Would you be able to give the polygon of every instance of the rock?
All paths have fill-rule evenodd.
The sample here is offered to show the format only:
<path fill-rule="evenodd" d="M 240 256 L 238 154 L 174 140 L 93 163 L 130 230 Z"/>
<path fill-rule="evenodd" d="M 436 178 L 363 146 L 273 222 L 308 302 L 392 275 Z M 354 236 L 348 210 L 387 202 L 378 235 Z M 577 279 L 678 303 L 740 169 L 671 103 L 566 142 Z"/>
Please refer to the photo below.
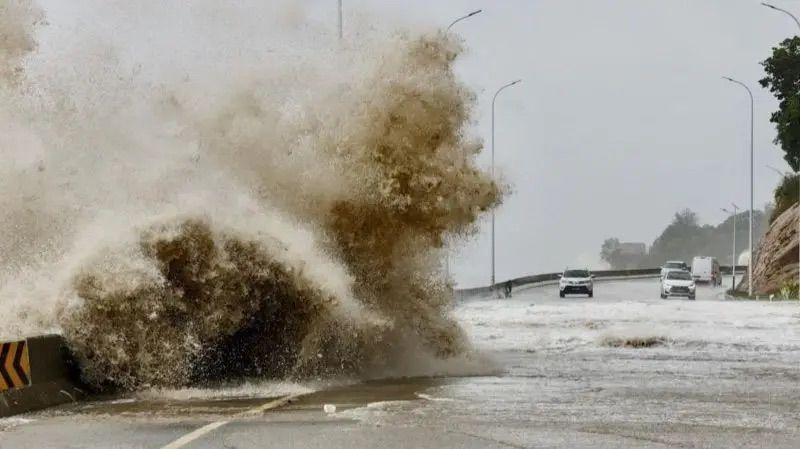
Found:
<path fill-rule="evenodd" d="M 797 233 L 798 207 L 796 203 L 775 219 L 758 245 L 756 251 L 755 264 L 753 268 L 753 276 L 754 280 L 753 289 L 755 295 L 766 295 L 777 293 L 786 283 L 796 283 L 798 268 L 798 242 Z M 746 276 L 737 287 L 737 291 L 747 293 L 749 279 Z"/>

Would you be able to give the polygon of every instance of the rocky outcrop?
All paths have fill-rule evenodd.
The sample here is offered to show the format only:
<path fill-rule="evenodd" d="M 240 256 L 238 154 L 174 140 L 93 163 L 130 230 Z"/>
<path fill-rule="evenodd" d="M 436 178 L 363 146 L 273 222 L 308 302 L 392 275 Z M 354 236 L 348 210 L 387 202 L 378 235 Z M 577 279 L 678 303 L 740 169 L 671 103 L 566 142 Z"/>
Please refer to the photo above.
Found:
<path fill-rule="evenodd" d="M 797 231 L 798 221 L 798 205 L 795 204 L 775 219 L 758 245 L 753 271 L 754 285 L 754 294 L 763 295 L 777 292 L 788 283 L 796 283 L 798 268 L 798 235 Z M 748 279 L 745 278 L 736 289 L 743 292 L 748 292 Z"/>

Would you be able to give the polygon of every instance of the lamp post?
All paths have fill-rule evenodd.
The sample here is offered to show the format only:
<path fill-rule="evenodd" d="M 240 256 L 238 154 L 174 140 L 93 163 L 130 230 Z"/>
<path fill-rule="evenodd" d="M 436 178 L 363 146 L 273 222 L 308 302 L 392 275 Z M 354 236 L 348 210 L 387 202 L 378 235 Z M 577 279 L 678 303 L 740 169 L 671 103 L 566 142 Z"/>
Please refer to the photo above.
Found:
<path fill-rule="evenodd" d="M 342 0 L 338 0 L 338 37 L 340 41 L 343 39 L 343 9 Z"/>
<path fill-rule="evenodd" d="M 731 214 L 733 218 L 733 227 L 732 260 L 731 270 L 732 272 L 732 286 L 731 290 L 734 290 L 736 285 L 736 267 L 737 263 L 736 258 L 736 223 L 737 219 L 738 207 L 735 203 L 731 203 L 734 211 L 729 211 L 723 207 L 722 210 L 723 211 Z"/>
<path fill-rule="evenodd" d="M 481 8 L 478 10 L 474 11 L 464 16 L 458 18 L 451 22 L 446 29 L 448 33 L 452 27 L 457 23 L 468 18 L 469 18 L 482 12 Z"/>
<path fill-rule="evenodd" d="M 751 89 L 745 84 L 735 79 L 728 77 L 722 78 L 739 85 L 746 89 L 749 95 L 751 104 L 750 123 L 750 201 L 749 224 L 749 247 L 750 259 L 748 265 L 748 295 L 752 297 L 753 293 L 753 279 L 752 274 L 755 255 L 753 249 L 753 223 L 754 201 L 754 98 Z"/>
<path fill-rule="evenodd" d="M 791 17 L 795 22 L 798 26 L 800 29 L 800 20 L 794 15 L 790 12 L 786 10 L 765 2 L 761 2 L 762 5 L 772 9 L 783 13 Z"/>
<path fill-rule="evenodd" d="M 451 22 L 446 29 L 447 33 L 457 23 L 461 21 L 476 15 L 483 11 L 480 9 L 458 18 Z M 445 261 L 446 275 L 449 281 L 451 277 L 450 260 L 450 251 L 448 246 L 445 251 Z M 341 11 L 340 13 L 340 23 L 341 21 Z M 340 4 L 341 7 L 341 0 L 339 0 Z"/>
<path fill-rule="evenodd" d="M 495 145 L 495 105 L 498 95 L 505 89 L 521 82 L 521 80 L 516 80 L 500 87 L 495 93 L 492 100 L 491 132 L 491 172 L 492 178 L 494 178 Z M 491 287 L 494 288 L 495 282 L 495 210 L 492 208 L 491 239 Z"/>
<path fill-rule="evenodd" d="M 800 299 L 800 173 L 783 172 L 776 168 L 769 165 L 765 166 L 778 174 L 783 177 L 796 176 L 798 181 L 798 203 L 797 232 L 796 230 L 798 241 L 798 299 Z"/>

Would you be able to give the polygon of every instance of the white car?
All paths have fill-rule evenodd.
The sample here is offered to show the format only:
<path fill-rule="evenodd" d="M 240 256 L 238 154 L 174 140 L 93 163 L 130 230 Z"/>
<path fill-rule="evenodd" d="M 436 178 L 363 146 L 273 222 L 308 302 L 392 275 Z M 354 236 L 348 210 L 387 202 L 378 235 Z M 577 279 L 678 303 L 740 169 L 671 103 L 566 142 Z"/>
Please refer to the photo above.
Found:
<path fill-rule="evenodd" d="M 682 296 L 694 300 L 696 296 L 696 286 L 691 274 L 687 271 L 669 271 L 661 282 L 661 298 L 666 299 L 671 296 Z"/>
<path fill-rule="evenodd" d="M 668 272 L 673 271 L 687 271 L 690 269 L 685 262 L 681 261 L 667 261 L 661 268 L 660 276 L 662 280 L 663 280 Z"/>
<path fill-rule="evenodd" d="M 559 294 L 562 299 L 568 294 L 587 294 L 591 299 L 593 296 L 593 279 L 594 277 L 588 270 L 584 269 L 575 270 L 567 269 L 559 276 Z"/>

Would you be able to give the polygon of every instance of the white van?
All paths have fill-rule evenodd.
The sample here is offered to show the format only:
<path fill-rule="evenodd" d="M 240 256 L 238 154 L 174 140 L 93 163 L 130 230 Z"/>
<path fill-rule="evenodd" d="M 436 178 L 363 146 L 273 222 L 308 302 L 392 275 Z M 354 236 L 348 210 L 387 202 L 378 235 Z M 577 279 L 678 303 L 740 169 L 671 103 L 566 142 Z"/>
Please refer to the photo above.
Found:
<path fill-rule="evenodd" d="M 718 262 L 714 257 L 698 256 L 693 258 L 692 265 L 692 278 L 697 282 L 708 282 L 717 285 L 721 285 L 722 281 Z"/>

